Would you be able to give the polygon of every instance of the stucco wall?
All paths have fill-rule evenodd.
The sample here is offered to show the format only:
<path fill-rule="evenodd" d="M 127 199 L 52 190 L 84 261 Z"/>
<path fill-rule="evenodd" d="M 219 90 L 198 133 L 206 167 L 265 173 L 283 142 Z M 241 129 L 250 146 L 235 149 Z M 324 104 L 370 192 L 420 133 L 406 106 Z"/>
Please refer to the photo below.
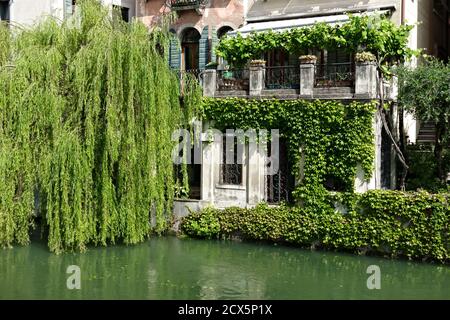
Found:
<path fill-rule="evenodd" d="M 448 31 L 447 21 L 445 19 L 445 13 L 442 13 L 442 19 L 433 11 L 433 1 L 425 0 L 419 0 L 418 6 L 419 8 L 418 20 L 420 23 L 418 27 L 418 47 L 426 49 L 425 52 L 431 55 L 438 55 L 438 46 L 446 48 L 448 47 L 447 39 L 446 35 Z"/>
<path fill-rule="evenodd" d="M 64 6 L 65 0 L 11 0 L 10 5 L 10 20 L 14 23 L 25 25 L 30 25 L 35 23 L 47 16 L 51 15 L 60 19 L 64 19 Z M 136 15 L 136 0 L 102 0 L 105 5 L 117 5 L 129 8 L 130 18 Z"/>
<path fill-rule="evenodd" d="M 106 5 L 110 5 L 108 6 L 115 5 L 128 8 L 129 10 L 130 19 L 136 16 L 136 9 L 137 3 L 136 5 L 136 0 L 102 0 L 102 2 Z"/>
<path fill-rule="evenodd" d="M 248 20 L 254 21 L 268 18 L 273 19 L 284 19 L 288 17 L 292 18 L 299 15 L 314 15 L 333 14 L 345 12 L 355 12 L 361 10 L 373 10 L 377 8 L 382 8 L 395 6 L 396 10 L 393 15 L 393 19 L 396 23 L 400 23 L 401 19 L 401 0 L 322 0 L 303 0 L 299 1 L 283 0 L 272 0 L 268 1 L 262 0 L 256 0 L 254 5 L 250 10 L 248 14 Z"/>
<path fill-rule="evenodd" d="M 44 17 L 50 15 L 63 19 L 63 6 L 64 0 L 12 0 L 10 4 L 10 20 L 14 23 L 26 25 L 30 25 L 38 21 Z"/>
<path fill-rule="evenodd" d="M 446 42 L 446 34 L 448 26 L 444 16 L 441 20 L 433 9 L 433 1 L 427 0 L 405 0 L 405 22 L 409 24 L 417 24 L 411 33 L 410 42 L 410 47 L 414 49 L 424 49 L 424 52 L 431 55 L 437 55 L 439 46 L 446 48 L 448 45 Z"/>
<path fill-rule="evenodd" d="M 244 17 L 245 5 L 249 5 L 253 0 L 210 0 L 204 10 L 202 15 L 198 14 L 195 10 L 188 10 L 178 11 L 178 18 L 173 25 L 173 28 L 179 35 L 185 27 L 194 27 L 201 33 L 205 26 L 212 26 L 209 28 L 210 34 L 214 26 L 216 30 L 223 26 L 229 26 L 236 29 L 244 23 Z M 165 6 L 166 0 L 158 0 L 146 2 L 141 0 L 138 4 L 138 8 L 137 15 L 146 25 L 150 26 L 155 23 L 160 15 L 165 12 L 170 12 L 169 8 Z"/>

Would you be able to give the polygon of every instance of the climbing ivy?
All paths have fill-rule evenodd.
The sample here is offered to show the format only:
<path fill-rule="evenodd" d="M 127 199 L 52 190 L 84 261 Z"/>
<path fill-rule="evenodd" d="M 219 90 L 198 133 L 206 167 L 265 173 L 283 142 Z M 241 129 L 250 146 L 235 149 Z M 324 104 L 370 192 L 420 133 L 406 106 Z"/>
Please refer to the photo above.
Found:
<path fill-rule="evenodd" d="M 222 130 L 227 128 L 252 129 L 280 129 L 282 135 L 287 141 L 290 160 L 294 165 L 294 175 L 298 178 L 302 169 L 304 176 L 295 193 L 298 199 L 308 205 L 317 205 L 317 201 L 327 194 L 324 184 L 328 176 L 338 180 L 345 191 L 353 192 L 357 165 L 360 164 L 368 179 L 372 173 L 374 156 L 374 142 L 373 119 L 376 108 L 375 103 L 366 103 L 352 102 L 348 104 L 339 101 L 329 100 L 318 100 L 314 101 L 300 100 L 252 99 L 230 98 L 223 99 L 211 98 L 204 98 L 203 113 L 204 119 L 212 120 L 216 128 Z M 300 165 L 303 157 L 303 164 L 301 169 Z"/>
<path fill-rule="evenodd" d="M 216 52 L 218 56 L 222 57 L 230 63 L 239 66 L 252 59 L 259 59 L 263 53 L 273 49 L 283 49 L 288 52 L 299 55 L 303 54 L 312 49 L 323 49 L 332 50 L 340 48 L 350 53 L 365 51 L 375 54 L 380 62 L 392 63 L 402 61 L 417 53 L 408 47 L 408 36 L 413 27 L 409 25 L 396 26 L 386 15 L 370 15 L 354 16 L 350 15 L 347 23 L 334 25 L 325 23 L 315 23 L 314 25 L 300 28 L 293 28 L 287 31 L 277 32 L 272 30 L 261 32 L 253 32 L 244 37 L 239 32 L 236 36 L 223 38 L 217 47 Z"/>
<path fill-rule="evenodd" d="M 168 50 L 168 32 L 163 27 L 154 29 L 150 34 L 146 26 L 136 20 L 128 24 L 114 17 L 98 0 L 78 1 L 77 15 L 62 22 L 50 17 L 34 27 L 21 30 L 0 28 L 0 152 L 0 246 L 9 246 L 14 243 L 27 244 L 36 213 L 42 216 L 50 250 L 57 253 L 67 250 L 82 250 L 90 243 L 104 245 L 120 241 L 130 245 L 145 239 L 151 231 L 162 232 L 169 224 L 171 218 L 174 184 L 171 135 L 173 130 L 188 123 L 194 116 L 200 94 L 198 88 L 188 87 L 184 92 L 184 100 L 180 103 L 180 91 L 178 77 L 170 70 L 164 53 Z"/>
<path fill-rule="evenodd" d="M 342 194 L 330 195 L 324 199 L 319 208 L 306 208 L 284 205 L 275 207 L 261 204 L 253 208 L 241 208 L 231 207 L 224 210 L 208 208 L 185 217 L 181 224 L 181 230 L 189 236 L 204 238 L 229 238 L 238 237 L 251 240 L 261 240 L 293 244 L 316 249 L 334 249 L 362 254 L 375 254 L 390 257 L 406 257 L 410 259 L 433 260 L 448 263 L 450 259 L 450 219 L 449 194 L 430 194 L 426 192 L 409 193 L 386 190 L 374 190 L 361 194 Z M 335 209 L 334 203 L 343 204 L 344 212 L 340 212 Z"/>

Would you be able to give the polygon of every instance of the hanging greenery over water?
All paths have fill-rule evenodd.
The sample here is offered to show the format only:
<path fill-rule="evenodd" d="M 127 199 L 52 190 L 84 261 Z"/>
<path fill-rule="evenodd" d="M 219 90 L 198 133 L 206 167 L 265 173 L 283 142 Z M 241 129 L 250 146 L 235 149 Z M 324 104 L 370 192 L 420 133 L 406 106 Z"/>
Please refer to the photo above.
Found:
<path fill-rule="evenodd" d="M 30 29 L 9 31 L 4 25 L 0 27 L 0 169 L 0 246 L 9 246 L 14 243 L 25 244 L 29 242 L 29 233 L 36 214 L 42 215 L 50 249 L 57 253 L 67 250 L 82 250 L 90 243 L 104 245 L 121 241 L 131 244 L 143 241 L 151 231 L 161 232 L 166 228 L 170 219 L 174 185 L 171 132 L 194 117 L 196 102 L 200 97 L 198 90 L 188 89 L 181 107 L 180 102 L 179 82 L 175 74 L 170 71 L 164 52 L 168 51 L 168 38 L 163 26 L 150 32 L 141 22 L 124 23 L 96 1 L 86 0 L 80 3 L 77 15 L 63 22 L 50 18 Z"/>

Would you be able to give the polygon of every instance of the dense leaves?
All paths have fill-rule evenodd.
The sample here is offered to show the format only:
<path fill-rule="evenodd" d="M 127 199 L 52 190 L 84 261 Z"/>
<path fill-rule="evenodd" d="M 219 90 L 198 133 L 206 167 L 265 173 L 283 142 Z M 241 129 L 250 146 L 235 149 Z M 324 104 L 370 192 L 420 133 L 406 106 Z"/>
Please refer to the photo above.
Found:
<path fill-rule="evenodd" d="M 412 26 L 404 25 L 398 26 L 383 15 L 350 16 L 349 22 L 341 25 L 335 25 L 324 23 L 317 23 L 311 26 L 291 29 L 287 31 L 278 32 L 270 30 L 263 32 L 254 32 L 245 37 L 239 34 L 233 37 L 226 37 L 221 40 L 217 48 L 217 55 L 222 57 L 230 63 L 239 66 L 252 59 L 259 59 L 264 52 L 273 49 L 283 49 L 288 52 L 300 55 L 314 49 L 324 49 L 333 50 L 339 48 L 343 49 L 351 53 L 365 51 L 373 53 L 380 62 L 393 63 L 400 61 L 412 56 L 415 52 L 408 48 L 408 37 Z"/>
<path fill-rule="evenodd" d="M 152 231 L 160 232 L 166 229 L 171 218 L 174 183 L 171 132 L 191 119 L 199 98 L 198 90 L 186 89 L 184 108 L 180 106 L 179 82 L 161 52 L 168 49 L 168 39 L 161 27 L 149 33 L 145 25 L 137 21 L 127 24 L 115 18 L 97 0 L 78 1 L 77 15 L 63 22 L 49 18 L 33 28 L 21 30 L 1 28 L 0 37 L 0 164 L 0 246 L 9 246 L 14 243 L 26 244 L 29 240 L 29 230 L 35 214 L 42 215 L 49 246 L 53 252 L 84 248 L 90 243 L 105 245 L 119 241 L 129 244 L 140 242 Z"/>
<path fill-rule="evenodd" d="M 298 100 L 289 101 L 229 98 L 227 99 L 204 99 L 203 108 L 204 118 L 213 121 L 216 129 L 237 128 L 245 130 L 250 129 L 280 129 L 281 134 L 288 142 L 289 155 L 294 168 L 294 175 L 301 180 L 296 192 L 296 199 L 307 205 L 316 206 L 315 202 L 327 194 L 324 185 L 326 179 L 331 177 L 340 182 L 343 191 L 353 192 L 356 173 L 358 163 L 364 169 L 367 180 L 373 172 L 374 148 L 373 118 L 376 108 L 374 103 L 359 103 L 355 102 L 347 104 L 337 101 L 318 100 L 314 101 Z"/>
<path fill-rule="evenodd" d="M 398 69 L 399 79 L 399 102 L 405 109 L 413 114 L 415 118 L 421 121 L 429 121 L 435 124 L 436 134 L 436 138 L 434 142 L 434 152 L 437 164 L 435 175 L 444 184 L 447 177 L 447 165 L 445 162 L 445 155 L 450 146 L 450 65 L 438 60 L 432 59 L 421 64 L 415 68 L 402 67 Z"/>
<path fill-rule="evenodd" d="M 181 225 L 182 231 L 189 236 L 205 238 L 226 238 L 237 236 L 245 239 L 292 243 L 304 247 L 334 249 L 358 253 L 376 254 L 392 257 L 405 257 L 413 259 L 427 259 L 448 262 L 450 258 L 450 221 L 449 194 L 433 195 L 426 193 L 405 193 L 393 191 L 370 191 L 364 194 L 346 194 L 328 195 L 319 208 L 305 208 L 285 206 L 271 207 L 263 204 L 251 209 L 237 208 L 228 208 L 223 210 L 208 208 L 184 218 Z M 343 213 L 336 210 L 335 203 L 345 204 Z"/>

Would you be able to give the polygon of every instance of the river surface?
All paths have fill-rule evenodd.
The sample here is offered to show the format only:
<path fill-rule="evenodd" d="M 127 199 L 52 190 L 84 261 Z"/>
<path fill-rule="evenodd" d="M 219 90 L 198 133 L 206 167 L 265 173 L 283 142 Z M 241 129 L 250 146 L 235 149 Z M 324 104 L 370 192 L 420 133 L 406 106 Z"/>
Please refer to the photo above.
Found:
<path fill-rule="evenodd" d="M 85 253 L 56 255 L 49 252 L 44 242 L 35 239 L 29 246 L 0 250 L 0 299 L 450 299 L 450 267 L 437 264 L 430 264 L 361 256 L 332 252 L 312 251 L 286 246 L 244 242 L 183 239 L 172 237 L 153 238 L 142 244 L 134 246 L 121 245 L 102 248 L 91 248 Z M 379 266 L 381 274 L 381 289 L 369 290 L 367 286 L 368 275 L 367 268 L 372 265 Z M 67 289 L 67 279 L 72 275 L 65 272 L 70 265 L 79 266 L 81 289 Z"/>

